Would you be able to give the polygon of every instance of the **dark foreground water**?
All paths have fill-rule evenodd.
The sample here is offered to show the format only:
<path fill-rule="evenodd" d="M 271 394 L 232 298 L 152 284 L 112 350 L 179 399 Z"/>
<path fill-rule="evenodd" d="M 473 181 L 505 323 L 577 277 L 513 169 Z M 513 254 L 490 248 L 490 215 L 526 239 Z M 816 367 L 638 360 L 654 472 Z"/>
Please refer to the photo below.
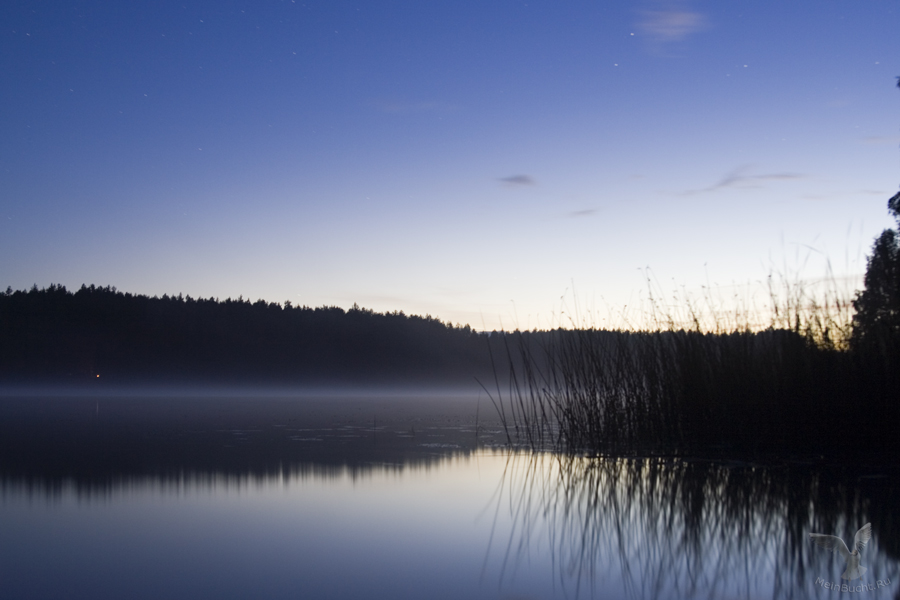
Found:
<path fill-rule="evenodd" d="M 500 447 L 505 438 L 486 397 L 443 394 L 201 396 L 0 396 L 0 598 L 790 598 L 900 598 L 900 519 L 900 482 L 892 469 L 881 464 L 846 467 L 786 461 L 763 465 L 676 459 L 598 459 L 509 452 Z M 857 529 L 871 521 L 873 537 L 862 552 L 863 577 L 843 581 L 844 559 L 810 543 L 809 532 L 839 535 L 850 545 Z"/>

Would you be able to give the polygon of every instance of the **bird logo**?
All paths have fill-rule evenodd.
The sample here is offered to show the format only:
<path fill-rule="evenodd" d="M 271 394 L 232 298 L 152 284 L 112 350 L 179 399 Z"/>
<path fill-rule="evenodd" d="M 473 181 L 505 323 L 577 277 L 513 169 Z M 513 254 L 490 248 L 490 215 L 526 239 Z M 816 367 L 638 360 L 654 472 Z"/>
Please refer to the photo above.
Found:
<path fill-rule="evenodd" d="M 852 553 L 848 548 L 844 541 L 836 536 L 814 533 L 810 533 L 809 537 L 819 546 L 833 553 L 839 553 L 843 556 L 847 563 L 846 569 L 842 575 L 842 579 L 851 581 L 859 578 L 867 571 L 866 567 L 860 565 L 860 552 L 871 538 L 871 523 L 866 523 L 855 534 Z"/>

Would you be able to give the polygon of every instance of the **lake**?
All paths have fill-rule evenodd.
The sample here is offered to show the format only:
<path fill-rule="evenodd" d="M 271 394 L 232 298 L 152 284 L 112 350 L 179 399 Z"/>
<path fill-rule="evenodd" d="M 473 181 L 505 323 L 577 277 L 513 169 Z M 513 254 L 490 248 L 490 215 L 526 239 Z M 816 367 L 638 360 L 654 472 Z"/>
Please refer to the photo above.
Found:
<path fill-rule="evenodd" d="M 508 450 L 504 431 L 486 395 L 445 392 L 192 392 L 188 393 L 8 394 L 0 399 L 0 598 L 705 598 L 836 597 L 852 593 L 874 598 L 899 597 L 900 521 L 893 516 L 900 496 L 898 472 L 877 464 L 851 467 L 786 460 L 762 464 L 666 458 L 603 459 Z M 873 535 L 862 552 L 863 576 L 849 581 L 841 579 L 847 561 L 810 542 L 809 532 L 838 535 L 850 545 L 857 530 L 870 521 Z"/>

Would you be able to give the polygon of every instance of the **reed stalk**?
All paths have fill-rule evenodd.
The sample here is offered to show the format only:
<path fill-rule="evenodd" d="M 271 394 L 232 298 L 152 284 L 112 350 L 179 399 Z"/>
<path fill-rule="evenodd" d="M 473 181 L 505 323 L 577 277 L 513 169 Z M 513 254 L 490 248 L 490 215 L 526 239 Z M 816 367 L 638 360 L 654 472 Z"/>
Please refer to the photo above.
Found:
<path fill-rule="evenodd" d="M 676 311 L 651 298 L 651 319 L 656 329 L 625 328 L 609 330 L 586 327 L 560 328 L 547 332 L 516 332 L 503 335 L 502 355 L 508 368 L 493 397 L 511 444 L 577 454 L 627 456 L 670 456 L 793 455 L 893 461 L 899 453 L 900 401 L 893 364 L 850 351 L 852 303 L 833 286 L 815 296 L 801 285 L 770 279 L 768 323 L 760 327 L 757 313 L 735 313 L 724 319 L 708 308 L 714 303 L 684 302 Z"/>

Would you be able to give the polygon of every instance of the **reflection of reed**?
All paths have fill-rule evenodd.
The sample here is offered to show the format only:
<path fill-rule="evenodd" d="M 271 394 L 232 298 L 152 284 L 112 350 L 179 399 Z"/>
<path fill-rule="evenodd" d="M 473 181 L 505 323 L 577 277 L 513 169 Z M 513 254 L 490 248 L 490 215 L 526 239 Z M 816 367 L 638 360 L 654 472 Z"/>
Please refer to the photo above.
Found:
<path fill-rule="evenodd" d="M 553 454 L 511 454 L 502 485 L 516 524 L 505 553 L 509 570 L 538 544 L 548 543 L 561 584 L 578 596 L 586 592 L 619 595 L 635 598 L 692 597 L 807 597 L 814 593 L 816 577 L 829 577 L 840 582 L 841 565 L 832 564 L 830 554 L 816 551 L 807 538 L 809 531 L 844 533 L 871 519 L 875 535 L 863 558 L 872 578 L 888 578 L 897 582 L 898 555 L 889 542 L 900 538 L 900 531 L 889 513 L 899 488 L 886 478 L 854 480 L 843 474 L 794 466 L 769 467 L 662 459 L 612 459 Z"/>

